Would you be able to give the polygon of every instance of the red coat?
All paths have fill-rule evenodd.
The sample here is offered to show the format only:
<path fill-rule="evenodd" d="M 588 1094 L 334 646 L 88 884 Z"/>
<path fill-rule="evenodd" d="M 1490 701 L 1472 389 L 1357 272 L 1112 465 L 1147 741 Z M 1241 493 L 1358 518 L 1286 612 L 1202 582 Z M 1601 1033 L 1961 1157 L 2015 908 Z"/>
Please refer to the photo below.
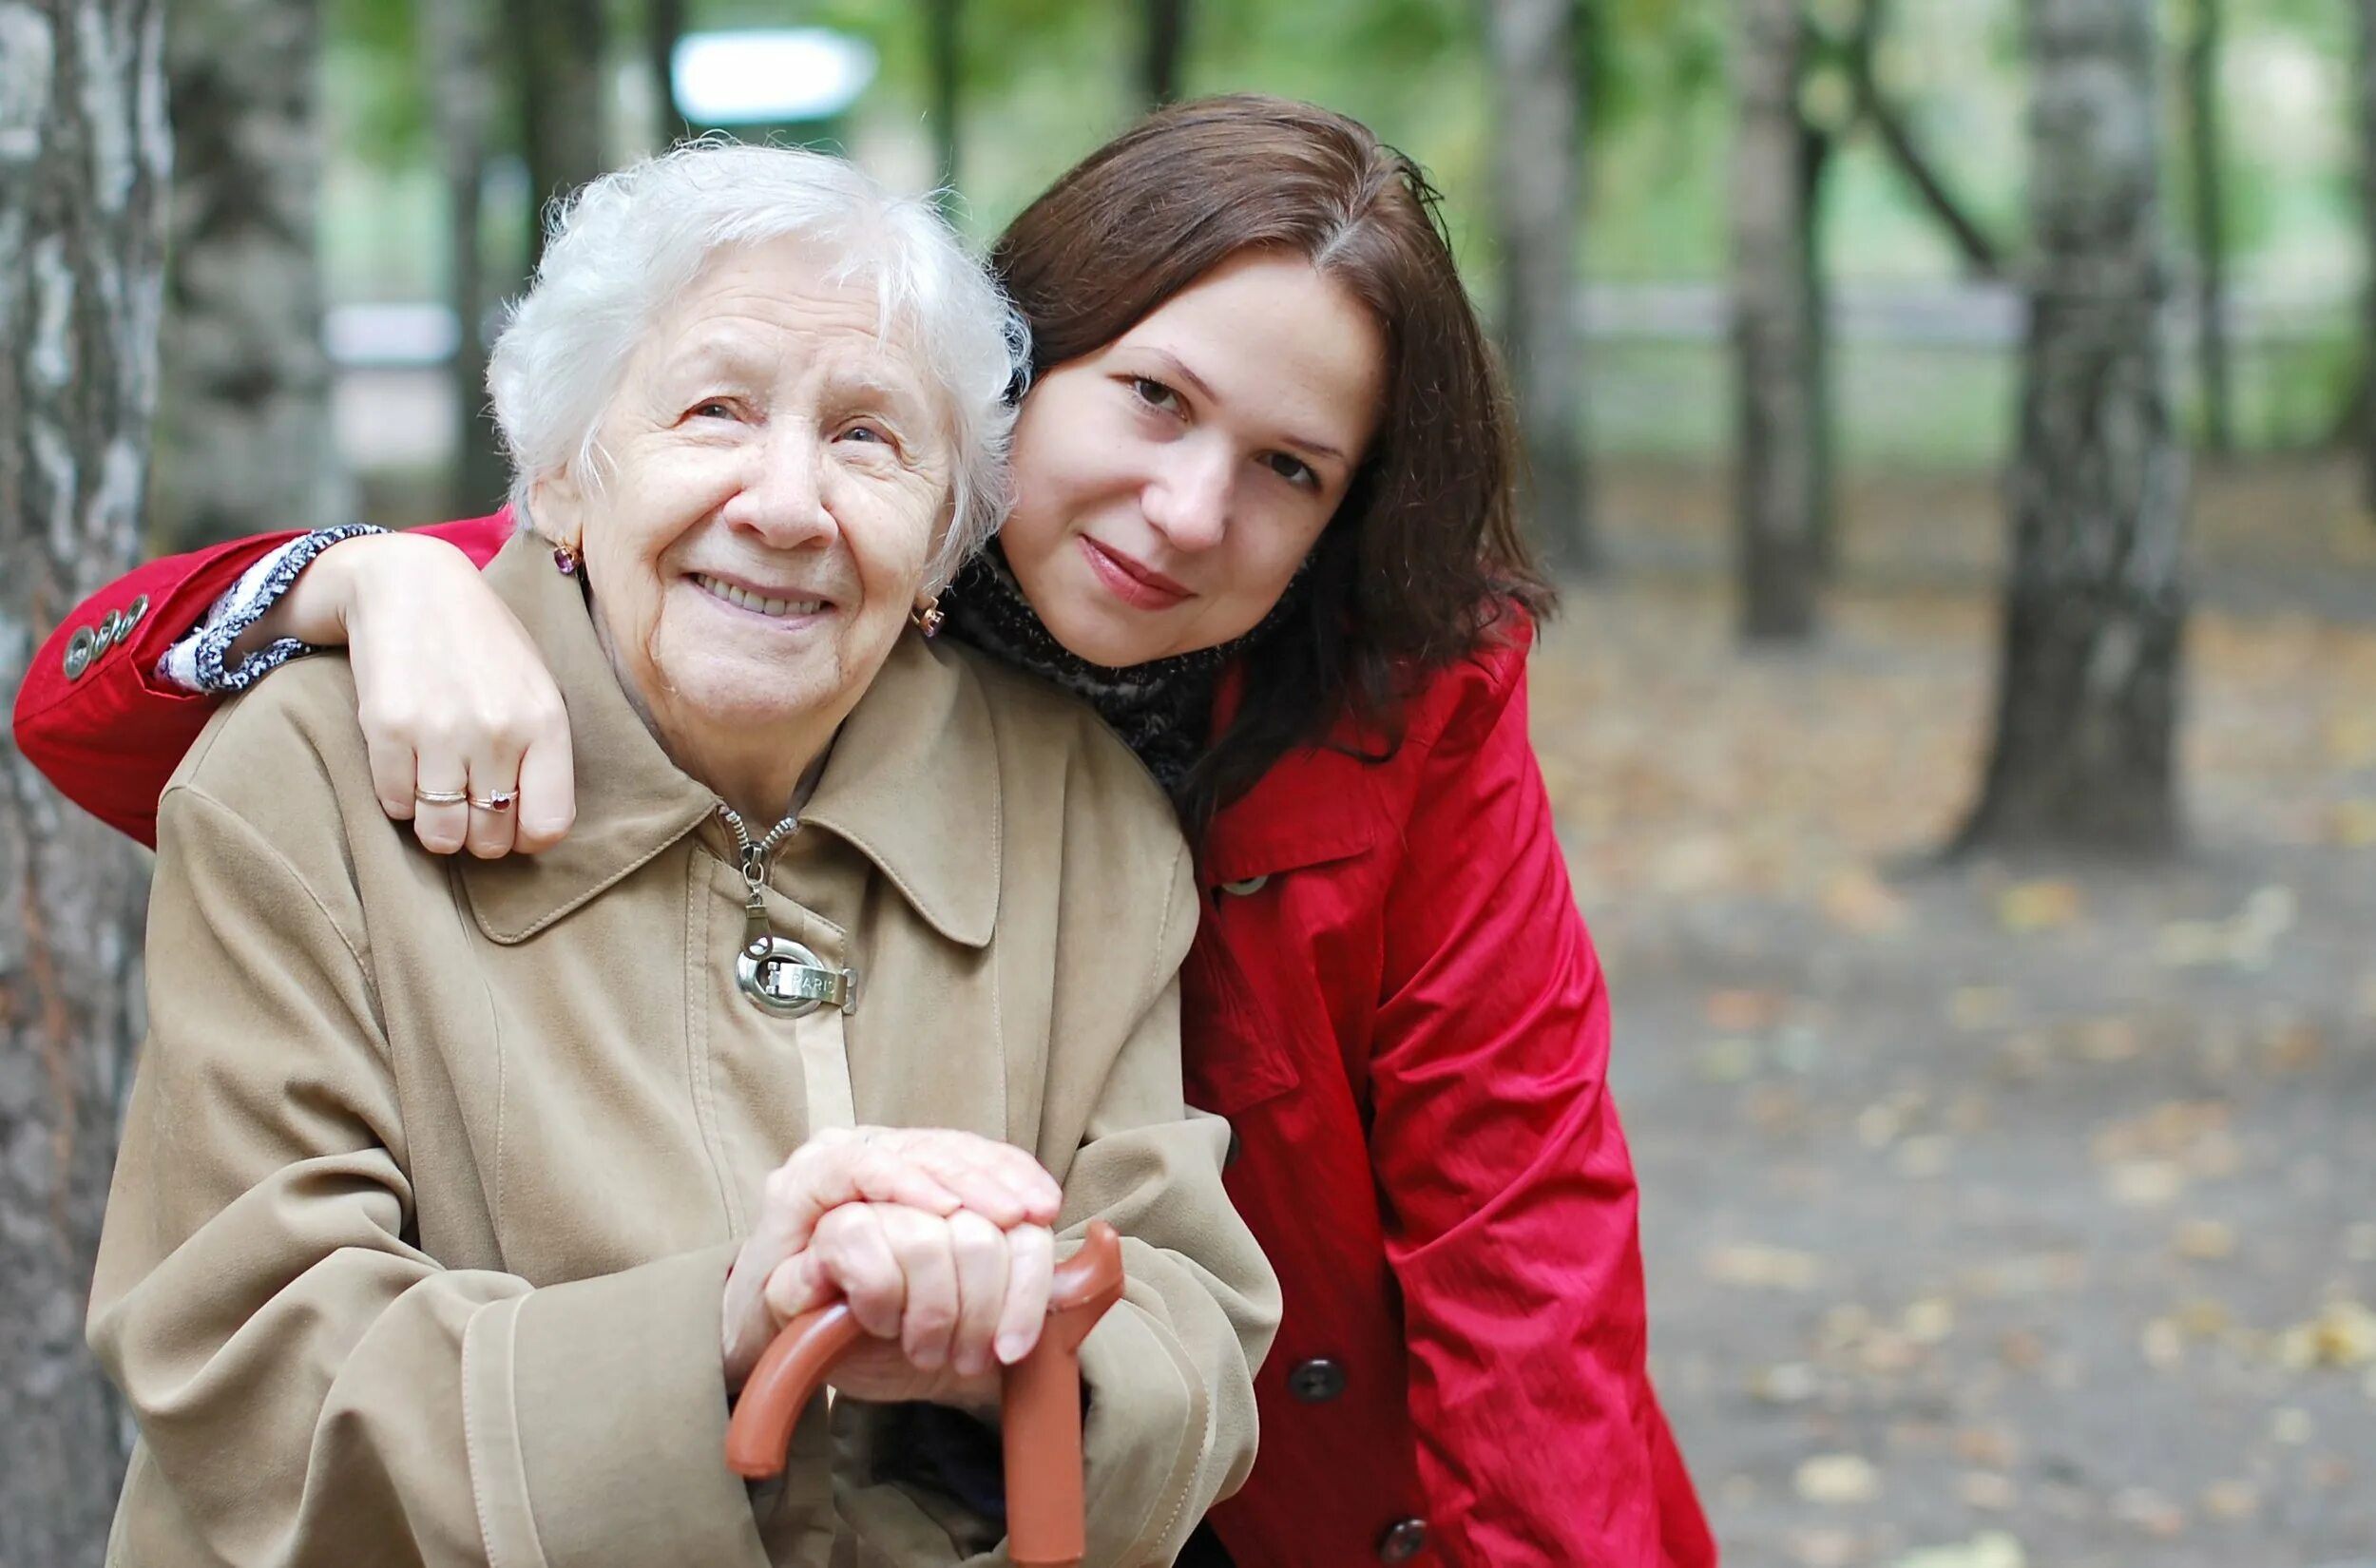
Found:
<path fill-rule="evenodd" d="M 1403 746 L 1382 764 L 1322 749 L 1292 755 L 1215 821 L 1201 860 L 1206 914 L 1183 977 L 1189 1097 L 1236 1128 L 1229 1189 L 1281 1275 L 1286 1314 L 1257 1384 L 1264 1443 L 1251 1482 L 1213 1520 L 1241 1568 L 1351 1568 L 1385 1560 L 1496 1568 L 1699 1568 L 1715 1560 L 1706 1523 L 1646 1376 L 1644 1306 L 1632 1166 L 1604 1079 L 1610 1032 L 1600 969 L 1572 897 L 1526 729 L 1523 629 L 1504 648 L 1480 654 L 1435 678 L 1409 707 Z M 16 702 L 21 749 L 77 802 L 130 834 L 153 842 L 157 796 L 212 704 L 156 682 L 158 658 L 277 537 L 149 564 L 81 605 L 42 649 Z M 72 632 L 146 599 L 143 615 L 70 681 L 64 669 Z M 509 533 L 501 516 L 431 528 L 485 563 Z"/>

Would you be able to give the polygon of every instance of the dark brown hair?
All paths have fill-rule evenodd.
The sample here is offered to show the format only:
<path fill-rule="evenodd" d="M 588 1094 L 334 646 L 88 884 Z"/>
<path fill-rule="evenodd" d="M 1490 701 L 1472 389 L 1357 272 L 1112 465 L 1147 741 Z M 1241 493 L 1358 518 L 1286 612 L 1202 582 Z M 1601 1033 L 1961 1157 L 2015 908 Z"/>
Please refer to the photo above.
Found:
<path fill-rule="evenodd" d="M 1188 102 L 1153 114 L 1070 170 L 1014 220 L 992 251 L 991 264 L 1032 328 L 1035 375 L 1101 349 L 1224 261 L 1251 249 L 1296 254 L 1347 289 L 1379 322 L 1387 347 L 1386 403 L 1367 453 L 1314 550 L 1297 614 L 1273 634 L 1233 724 L 1193 773 L 1178 803 L 1192 827 L 1247 790 L 1290 749 L 1320 743 L 1348 716 L 1373 731 L 1372 755 L 1391 753 L 1401 702 L 1426 676 L 1476 650 L 1515 606 L 1541 615 L 1553 598 L 1518 526 L 1513 490 L 1517 460 L 1513 411 L 1489 344 L 1459 278 L 1434 191 L 1420 169 L 1355 121 L 1308 104 L 1246 94 Z"/>

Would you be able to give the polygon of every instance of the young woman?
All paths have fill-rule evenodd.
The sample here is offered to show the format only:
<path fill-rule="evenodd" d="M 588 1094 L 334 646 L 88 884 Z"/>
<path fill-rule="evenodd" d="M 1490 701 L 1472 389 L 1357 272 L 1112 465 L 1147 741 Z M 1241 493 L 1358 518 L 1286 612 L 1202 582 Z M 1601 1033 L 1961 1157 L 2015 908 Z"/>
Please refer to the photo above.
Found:
<path fill-rule="evenodd" d="M 1649 1382 L 1634 1175 L 1604 1080 L 1610 1028 L 1601 974 L 1569 889 L 1526 728 L 1524 665 L 1533 621 L 1551 602 L 1514 521 L 1511 416 L 1421 172 L 1353 122 L 1310 105 L 1241 96 L 1158 113 L 1060 179 L 1001 239 L 991 261 L 1033 331 L 1034 377 L 1013 437 L 1016 505 L 999 541 L 944 601 L 953 633 L 1089 700 L 1171 792 L 1196 841 L 1204 913 L 1182 984 L 1189 1098 L 1234 1126 L 1230 1193 L 1281 1275 L 1285 1320 L 1257 1385 L 1263 1444 L 1252 1480 L 1210 1522 L 1240 1568 L 1427 1561 L 1465 1565 L 1704 1565 L 1715 1553 Z M 19 744 L 72 797 L 132 834 L 150 835 L 159 791 L 213 702 L 307 644 L 349 641 L 382 802 L 432 848 L 493 854 L 547 847 L 568 829 L 571 771 L 559 702 L 515 622 L 472 576 L 515 526 L 507 512 L 406 536 L 266 538 L 150 564 L 97 595 L 50 639 L 17 703 Z M 413 808 L 461 791 L 508 806 Z M 701 418 L 763 416 L 703 404 Z"/>

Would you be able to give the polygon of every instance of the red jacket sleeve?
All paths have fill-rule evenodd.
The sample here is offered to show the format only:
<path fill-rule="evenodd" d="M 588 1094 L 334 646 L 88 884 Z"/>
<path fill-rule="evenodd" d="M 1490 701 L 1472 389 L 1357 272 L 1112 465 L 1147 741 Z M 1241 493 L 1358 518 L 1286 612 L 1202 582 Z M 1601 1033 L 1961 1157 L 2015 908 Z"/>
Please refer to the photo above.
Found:
<path fill-rule="evenodd" d="M 1523 639 L 1441 679 L 1458 685 L 1453 710 L 1424 760 L 1401 871 L 1389 898 L 1382 1003 L 1371 1061 L 1372 1157 L 1385 1204 L 1389 1257 L 1404 1291 L 1411 1403 L 1428 1497 L 1451 1561 L 1469 1564 L 1703 1564 L 1715 1561 L 1704 1520 L 1649 1383 L 1635 1175 L 1605 1080 L 1611 1026 L 1600 967 L 1572 894 L 1528 733 Z"/>
<path fill-rule="evenodd" d="M 155 673 L 166 651 L 203 619 L 211 604 L 251 566 L 297 534 L 263 534 L 144 564 L 84 600 L 53 629 L 35 656 L 14 703 L 14 734 L 19 750 L 68 798 L 118 831 L 154 847 L 158 799 L 175 769 L 208 719 L 218 699 L 163 683 Z M 508 512 L 422 529 L 459 546 L 483 566 L 512 530 Z M 79 668 L 67 658 L 77 631 L 101 629 L 111 612 L 133 622 Z"/>

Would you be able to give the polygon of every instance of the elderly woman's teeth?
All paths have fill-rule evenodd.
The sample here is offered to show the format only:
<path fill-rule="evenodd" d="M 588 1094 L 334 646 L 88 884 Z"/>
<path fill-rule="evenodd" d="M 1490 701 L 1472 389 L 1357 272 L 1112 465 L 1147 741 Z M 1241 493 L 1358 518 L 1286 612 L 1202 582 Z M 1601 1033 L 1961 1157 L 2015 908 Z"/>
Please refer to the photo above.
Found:
<path fill-rule="evenodd" d="M 696 573 L 693 581 L 706 592 L 738 607 L 772 617 L 785 617 L 818 613 L 823 607 L 822 600 L 807 599 L 798 600 L 765 598 L 735 585 Z"/>

